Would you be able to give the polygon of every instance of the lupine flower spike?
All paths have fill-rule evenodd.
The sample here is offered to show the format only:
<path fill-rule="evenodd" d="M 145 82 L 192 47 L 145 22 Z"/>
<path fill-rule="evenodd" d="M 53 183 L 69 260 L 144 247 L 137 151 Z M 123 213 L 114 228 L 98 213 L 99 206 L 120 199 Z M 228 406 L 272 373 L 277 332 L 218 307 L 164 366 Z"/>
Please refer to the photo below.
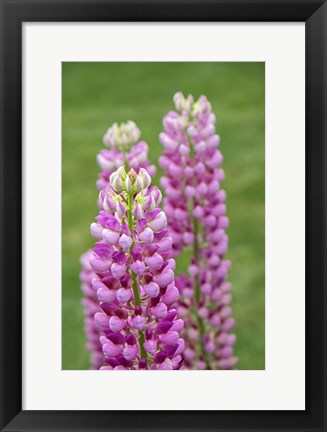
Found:
<path fill-rule="evenodd" d="M 186 368 L 209 369 L 232 369 L 238 360 L 233 355 L 233 347 L 236 337 L 230 331 L 234 325 L 230 303 L 232 298 L 230 293 L 231 285 L 227 280 L 230 262 L 224 259 L 228 245 L 228 238 L 225 232 L 229 222 L 226 215 L 225 192 L 220 186 L 224 178 L 224 172 L 221 166 L 223 158 L 218 148 L 220 139 L 215 130 L 216 118 L 206 97 L 202 95 L 196 103 L 191 95 L 185 98 L 181 92 L 174 96 L 176 111 L 169 112 L 163 119 L 164 132 L 160 134 L 160 140 L 165 149 L 159 163 L 166 173 L 161 182 L 166 196 L 163 202 L 163 206 L 169 221 L 169 233 L 173 240 L 173 256 L 177 256 L 185 247 L 193 247 L 193 256 L 188 271 L 188 275 L 180 275 L 175 282 L 182 295 L 178 310 L 185 321 L 186 328 L 183 334 L 186 342 L 185 357 Z"/>
<path fill-rule="evenodd" d="M 156 170 L 154 166 L 149 163 L 148 156 L 148 144 L 144 141 L 138 141 L 140 137 L 140 131 L 134 122 L 130 121 L 126 123 L 114 124 L 108 129 L 103 138 L 104 144 L 109 148 L 101 150 L 97 156 L 97 162 L 101 169 L 97 183 L 97 187 L 100 191 L 108 185 L 110 175 L 120 167 L 125 164 L 132 167 L 138 172 L 140 167 L 146 168 L 148 173 L 153 177 Z M 97 296 L 91 285 L 91 280 L 96 276 L 89 264 L 89 256 L 93 251 L 87 251 L 81 258 L 81 262 L 82 270 L 80 276 L 81 284 L 81 288 L 84 295 L 82 301 L 84 312 L 84 326 L 87 339 L 87 348 L 90 353 L 90 361 L 92 369 L 97 369 L 103 364 L 102 346 L 99 340 L 99 331 L 94 322 L 94 314 L 100 310 Z"/>
<path fill-rule="evenodd" d="M 81 285 L 81 289 L 83 293 L 83 297 L 81 302 L 84 310 L 84 330 L 87 337 L 87 348 L 90 353 L 90 363 L 91 369 L 98 369 L 103 363 L 102 347 L 99 340 L 100 336 L 100 331 L 94 324 L 94 314 L 99 311 L 99 306 L 97 297 L 95 292 L 93 289 L 91 282 L 95 275 L 89 261 L 92 255 L 92 251 L 89 251 L 82 255 L 80 261 L 82 268 L 80 275 Z"/>
<path fill-rule="evenodd" d="M 168 235 L 166 215 L 158 206 L 162 198 L 158 188 L 150 187 L 151 177 L 144 168 L 140 168 L 138 175 L 132 168 L 127 174 L 123 166 L 110 176 L 110 184 L 100 192 L 100 200 L 103 208 L 96 219 L 98 221 L 90 226 L 92 235 L 99 240 L 94 247 L 90 263 L 96 276 L 91 282 L 96 292 L 102 312 L 95 313 L 95 321 L 102 334 L 100 340 L 106 365 L 101 367 L 102 370 L 136 369 L 148 369 L 171 370 L 180 368 L 183 360 L 184 340 L 180 336 L 184 326 L 184 321 L 178 318 L 176 306 L 179 296 L 179 292 L 174 283 L 175 260 L 169 257 L 172 245 L 172 238 Z"/>

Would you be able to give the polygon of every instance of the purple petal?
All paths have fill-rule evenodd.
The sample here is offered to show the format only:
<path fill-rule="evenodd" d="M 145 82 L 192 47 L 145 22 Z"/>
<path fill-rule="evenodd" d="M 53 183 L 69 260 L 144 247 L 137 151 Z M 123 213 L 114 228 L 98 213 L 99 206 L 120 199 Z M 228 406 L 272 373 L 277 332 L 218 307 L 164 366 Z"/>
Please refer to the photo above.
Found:
<path fill-rule="evenodd" d="M 154 233 L 153 232 L 150 228 L 146 227 L 139 235 L 140 242 L 141 241 L 147 244 L 153 243 L 152 242 L 154 237 Z"/>
<path fill-rule="evenodd" d="M 108 339 L 113 343 L 117 345 L 118 344 L 123 344 L 125 340 L 124 336 L 120 333 L 110 333 L 106 335 L 107 339 Z"/>
<path fill-rule="evenodd" d="M 102 260 L 98 258 L 94 257 L 93 256 L 90 260 L 90 264 L 94 271 L 97 272 L 104 272 L 110 269 L 110 262 L 106 260 Z"/>
<path fill-rule="evenodd" d="M 119 265 L 121 264 L 113 263 L 110 269 L 111 273 L 114 278 L 119 279 L 123 277 L 126 273 L 126 266 L 124 265 Z"/>
<path fill-rule="evenodd" d="M 139 315 L 139 316 L 134 317 L 132 321 L 133 321 L 133 324 L 136 329 L 141 330 L 145 327 L 146 321 L 145 317 Z"/>
<path fill-rule="evenodd" d="M 172 322 L 168 321 L 163 321 L 158 324 L 156 329 L 156 333 L 160 335 L 163 334 L 167 333 L 173 325 Z"/>
<path fill-rule="evenodd" d="M 105 313 L 99 312 L 95 314 L 94 318 L 96 326 L 100 328 L 104 328 L 108 327 L 108 321 L 109 323 L 108 317 Z"/>
<path fill-rule="evenodd" d="M 160 337 L 161 342 L 167 345 L 178 345 L 179 335 L 178 333 L 174 331 L 171 331 L 165 334 Z"/>
<path fill-rule="evenodd" d="M 122 353 L 125 359 L 127 360 L 131 360 L 137 355 L 138 351 L 138 347 L 134 345 L 127 345 L 129 346 L 125 346 Z"/>
<path fill-rule="evenodd" d="M 152 310 L 152 313 L 156 318 L 161 319 L 165 318 L 167 315 L 167 308 L 166 304 L 162 303 L 158 303 Z"/>
<path fill-rule="evenodd" d="M 116 218 L 112 217 L 112 218 L 108 220 L 106 226 L 111 230 L 115 232 L 119 232 L 121 228 L 121 225 Z"/>
<path fill-rule="evenodd" d="M 157 343 L 155 341 L 151 340 L 147 340 L 143 345 L 145 350 L 149 353 L 154 355 L 157 349 Z"/>
<path fill-rule="evenodd" d="M 103 288 L 99 288 L 97 291 L 97 295 L 100 302 L 108 303 L 112 303 L 116 299 L 116 295 L 115 291 L 109 289 L 105 287 Z"/>
<path fill-rule="evenodd" d="M 145 213 L 145 217 L 147 221 L 150 221 L 156 218 L 157 215 L 161 212 L 163 211 L 158 207 L 159 208 L 157 208 L 150 212 Z"/>
<path fill-rule="evenodd" d="M 112 247 L 108 245 L 103 242 L 97 242 L 93 250 L 93 252 L 103 259 L 110 259 L 112 255 L 113 249 Z"/>
<path fill-rule="evenodd" d="M 158 270 L 159 269 L 162 267 L 163 260 L 162 256 L 156 253 L 150 257 L 145 258 L 145 262 L 150 268 Z"/>
<path fill-rule="evenodd" d="M 144 273 L 145 269 L 145 264 L 141 261 L 138 260 L 134 262 L 131 267 L 133 272 L 137 274 L 138 275 L 142 275 Z"/>
<path fill-rule="evenodd" d="M 143 231 L 147 226 L 147 222 L 145 218 L 141 218 L 143 219 L 138 220 L 136 224 L 136 230 L 138 233 Z"/>
<path fill-rule="evenodd" d="M 170 237 L 165 237 L 157 243 L 158 248 L 157 252 L 160 253 L 168 252 L 171 248 L 173 243 L 173 239 Z"/>
<path fill-rule="evenodd" d="M 174 279 L 174 272 L 170 269 L 166 270 L 163 271 L 163 272 L 159 274 L 154 277 L 154 282 L 155 282 L 161 287 L 165 287 L 171 283 Z"/>
<path fill-rule="evenodd" d="M 159 364 L 163 362 L 166 358 L 166 354 L 164 352 L 160 352 L 156 354 L 154 358 L 154 363 Z"/>
<path fill-rule="evenodd" d="M 112 332 L 116 333 L 120 331 L 126 326 L 126 322 L 123 320 L 115 316 L 114 316 L 109 319 L 109 327 L 112 331 Z"/>
<path fill-rule="evenodd" d="M 178 289 L 174 286 L 170 287 L 168 287 L 166 293 L 163 295 L 162 300 L 167 306 L 169 306 L 176 302 L 179 298 L 179 293 Z"/>
<path fill-rule="evenodd" d="M 153 255 L 159 248 L 159 246 L 158 245 L 150 244 L 148 245 L 144 245 L 142 249 L 142 253 L 144 257 L 149 257 Z"/>
<path fill-rule="evenodd" d="M 132 333 L 131 333 L 127 335 L 126 338 L 126 343 L 130 345 L 135 345 L 137 341 L 135 337 Z"/>
<path fill-rule="evenodd" d="M 121 352 L 121 347 L 118 345 L 117 345 L 110 343 L 111 344 L 107 343 L 109 344 L 104 344 L 102 347 L 104 355 L 110 357 L 114 357 L 118 356 Z"/>
<path fill-rule="evenodd" d="M 164 229 L 167 225 L 167 218 L 164 212 L 162 210 L 155 218 L 149 222 L 148 221 L 148 226 L 155 232 L 159 232 Z"/>
<path fill-rule="evenodd" d="M 120 288 L 117 292 L 116 294 L 117 298 L 120 303 L 125 303 L 131 299 L 132 293 L 130 289 Z"/>
<path fill-rule="evenodd" d="M 158 296 L 160 291 L 159 285 L 158 284 L 154 282 L 150 282 L 150 283 L 144 286 L 143 288 L 145 293 L 149 296 L 154 298 Z"/>
<path fill-rule="evenodd" d="M 102 234 L 103 228 L 97 223 L 92 223 L 90 227 L 91 235 L 96 238 L 101 239 L 102 239 Z"/>
<path fill-rule="evenodd" d="M 103 232 L 103 238 L 106 243 L 110 245 L 115 245 L 117 242 L 119 238 L 119 233 L 112 231 L 109 229 L 104 229 Z"/>
<path fill-rule="evenodd" d="M 130 248 L 133 242 L 133 241 L 131 237 L 124 234 L 123 233 L 119 240 L 119 246 L 124 250 L 126 250 Z"/>

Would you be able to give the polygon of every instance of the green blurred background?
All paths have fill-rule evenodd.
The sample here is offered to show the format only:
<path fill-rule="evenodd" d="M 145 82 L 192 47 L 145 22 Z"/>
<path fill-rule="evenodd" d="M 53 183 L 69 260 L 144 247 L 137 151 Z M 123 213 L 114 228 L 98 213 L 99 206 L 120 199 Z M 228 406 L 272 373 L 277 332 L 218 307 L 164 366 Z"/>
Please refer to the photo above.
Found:
<path fill-rule="evenodd" d="M 234 352 L 239 358 L 238 369 L 265 369 L 265 233 L 265 141 L 265 70 L 264 63 L 194 63 L 62 63 L 62 278 L 62 369 L 88 369 L 88 354 L 85 348 L 85 336 L 83 332 L 83 315 L 80 303 L 81 295 L 79 284 L 79 256 L 94 245 L 88 227 L 97 214 L 96 200 L 98 195 L 95 184 L 99 170 L 94 157 L 103 148 L 102 139 L 104 133 L 113 122 L 135 121 L 142 133 L 142 137 L 149 145 L 149 159 L 156 164 L 162 149 L 157 137 L 162 130 L 162 116 L 173 108 L 172 97 L 176 91 L 182 91 L 185 95 L 192 93 L 196 99 L 202 94 L 207 96 L 217 117 L 217 131 L 221 138 L 220 148 L 224 156 L 223 166 L 226 178 L 222 186 L 227 192 L 227 206 L 230 225 L 228 232 L 230 239 L 228 257 L 232 262 L 230 277 L 233 287 L 233 311 L 236 321 L 235 332 L 238 337 Z M 178 261 L 178 269 L 185 270 L 188 258 L 185 254 Z M 159 168 L 154 183 L 158 185 L 161 172 Z"/>

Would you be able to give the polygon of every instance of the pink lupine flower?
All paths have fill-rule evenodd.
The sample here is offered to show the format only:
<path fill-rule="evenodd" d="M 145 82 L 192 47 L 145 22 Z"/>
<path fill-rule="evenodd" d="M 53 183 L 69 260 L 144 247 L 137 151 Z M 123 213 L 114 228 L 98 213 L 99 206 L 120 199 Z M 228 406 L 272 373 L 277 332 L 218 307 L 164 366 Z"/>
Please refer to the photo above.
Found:
<path fill-rule="evenodd" d="M 169 257 L 173 241 L 168 235 L 166 214 L 157 206 L 161 200 L 161 194 L 156 187 L 150 187 L 151 178 L 144 168 L 140 168 L 138 174 L 132 168 L 127 174 L 123 166 L 110 176 L 110 183 L 100 194 L 101 209 L 96 224 L 91 226 L 91 233 L 98 241 L 94 248 L 90 263 L 96 275 L 92 282 L 93 286 L 98 288 L 97 295 L 101 311 L 95 315 L 94 320 L 101 333 L 100 341 L 106 365 L 101 370 L 141 369 L 162 370 L 180 369 L 183 359 L 182 354 L 185 344 L 180 335 L 183 329 L 183 322 L 178 317 L 176 307 L 179 296 L 179 292 L 175 285 L 174 278 L 175 261 Z M 109 229 L 119 235 L 115 242 L 111 239 L 108 245 L 106 230 Z M 102 239 L 98 235 L 103 232 Z M 109 302 L 104 301 L 108 297 Z"/>
<path fill-rule="evenodd" d="M 81 287 L 84 296 L 81 302 L 84 310 L 84 329 L 87 336 L 87 342 L 86 346 L 90 354 L 90 365 L 92 369 L 99 369 L 103 362 L 102 347 L 99 340 L 100 334 L 99 328 L 94 325 L 94 315 L 100 311 L 99 302 L 97 301 L 96 292 L 92 286 L 91 280 L 96 276 L 89 262 L 92 255 L 92 251 L 89 251 L 81 257 L 82 270 L 80 275 Z"/>
<path fill-rule="evenodd" d="M 223 158 L 218 146 L 220 139 L 215 130 L 216 118 L 206 97 L 202 95 L 196 103 L 191 95 L 186 98 L 180 92 L 174 96 L 176 111 L 169 112 L 163 119 L 164 132 L 160 133 L 160 140 L 165 149 L 160 159 L 160 164 L 166 175 L 160 180 L 165 194 L 163 206 L 169 220 L 168 229 L 173 241 L 173 257 L 178 255 L 183 249 L 193 244 L 193 256 L 188 271 L 188 276 L 181 274 L 176 279 L 176 285 L 180 292 L 179 311 L 186 324 L 183 334 L 186 344 L 185 366 L 189 368 L 231 369 L 237 361 L 232 352 L 235 336 L 229 333 L 234 324 L 229 305 L 231 301 L 230 284 L 226 282 L 230 265 L 224 258 L 228 245 L 228 237 L 224 231 L 228 226 L 225 201 L 226 195 L 219 185 L 225 177 L 221 165 Z M 174 296 L 167 291 L 165 296 Z M 94 228 L 95 238 L 98 232 Z"/>
<path fill-rule="evenodd" d="M 140 167 L 146 168 L 148 173 L 153 177 L 156 170 L 154 166 L 149 163 L 148 156 L 148 145 L 143 141 L 138 142 L 140 136 L 140 132 L 134 122 L 128 121 L 127 123 L 115 124 L 110 127 L 103 138 L 104 144 L 109 148 L 100 151 L 97 157 L 97 161 L 101 169 L 97 186 L 99 190 L 104 189 L 108 184 L 110 175 L 125 163 L 132 167 L 138 172 Z M 112 296 L 105 287 L 99 288 L 92 290 L 90 283 L 83 280 L 92 272 L 87 256 L 92 253 L 89 251 L 81 257 L 82 270 L 81 275 L 81 288 L 84 294 L 83 302 L 85 321 L 85 330 L 88 340 L 87 345 L 91 358 L 91 367 L 98 368 L 103 359 L 100 341 L 96 342 L 96 338 L 98 334 L 98 329 L 94 324 L 93 316 L 95 312 L 94 308 L 98 303 L 97 290 L 102 302 L 108 302 Z M 91 225 L 91 232 L 94 237 L 105 241 L 106 245 L 115 245 L 119 239 L 122 248 L 126 250 L 130 248 L 131 244 L 131 238 L 125 232 L 124 236 L 120 236 L 120 224 L 114 222 L 104 229 L 100 225 L 95 223 Z M 105 271 L 108 265 L 100 260 L 96 259 L 92 263 L 100 271 Z M 142 218 L 142 211 L 140 207 L 135 209 L 137 213 L 138 218 Z M 123 298 L 127 298 L 128 294 L 121 291 L 119 295 Z M 123 267 L 117 267 L 117 272 L 123 271 Z"/>

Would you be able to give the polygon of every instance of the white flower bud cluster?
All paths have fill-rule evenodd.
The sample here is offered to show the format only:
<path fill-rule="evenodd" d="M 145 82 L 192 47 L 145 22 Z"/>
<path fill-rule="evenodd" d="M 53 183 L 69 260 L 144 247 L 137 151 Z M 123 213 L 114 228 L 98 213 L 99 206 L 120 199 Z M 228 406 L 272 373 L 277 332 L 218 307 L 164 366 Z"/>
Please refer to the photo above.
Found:
<path fill-rule="evenodd" d="M 110 176 L 110 182 L 114 190 L 118 193 L 125 191 L 129 193 L 134 192 L 138 193 L 149 187 L 151 183 L 151 177 L 144 168 L 140 168 L 138 175 L 132 168 L 127 174 L 124 166 L 122 166 Z"/>
<path fill-rule="evenodd" d="M 140 131 L 136 125 L 133 121 L 129 121 L 126 123 L 121 123 L 119 126 L 116 122 L 108 129 L 103 138 L 103 141 L 106 146 L 110 148 L 117 148 L 121 150 L 123 149 L 127 150 L 139 140 L 140 136 Z"/>
<path fill-rule="evenodd" d="M 186 111 L 190 116 L 192 118 L 196 119 L 200 117 L 205 114 L 209 113 L 213 117 L 215 116 L 211 112 L 211 108 L 212 108 L 210 103 L 205 96 L 200 96 L 198 100 L 195 103 L 193 96 L 189 94 L 186 99 L 182 92 L 177 92 L 173 98 L 175 105 L 177 111 Z M 177 119 L 174 120 L 177 122 Z"/>
<path fill-rule="evenodd" d="M 190 111 L 194 103 L 194 100 L 192 95 L 189 95 L 186 99 L 182 92 L 178 92 L 173 96 L 173 100 L 175 104 L 175 106 L 177 111 L 182 111 L 184 110 L 188 112 Z"/>

